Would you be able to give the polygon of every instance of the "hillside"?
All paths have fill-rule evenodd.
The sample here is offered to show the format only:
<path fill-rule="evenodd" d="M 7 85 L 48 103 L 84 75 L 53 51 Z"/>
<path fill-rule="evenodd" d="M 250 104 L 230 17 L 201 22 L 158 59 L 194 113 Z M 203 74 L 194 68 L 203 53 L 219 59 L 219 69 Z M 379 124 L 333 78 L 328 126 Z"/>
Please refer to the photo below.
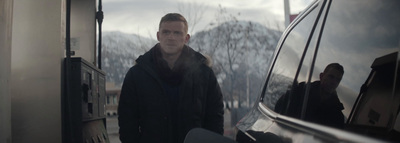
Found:
<path fill-rule="evenodd" d="M 223 23 L 219 26 L 199 32 L 192 36 L 188 44 L 194 49 L 206 55 L 210 56 L 213 60 L 213 65 L 212 67 L 216 74 L 224 94 L 236 96 L 236 98 L 246 98 L 241 96 L 246 96 L 246 92 L 251 95 L 250 100 L 254 101 L 264 80 L 272 56 L 279 38 L 282 33 L 278 31 L 270 29 L 260 24 L 246 21 L 235 21 Z M 118 32 L 104 32 L 103 35 L 103 69 L 107 74 L 107 82 L 115 82 L 116 86 L 121 86 L 124 77 L 129 68 L 133 66 L 137 57 L 144 53 L 157 43 L 155 40 L 144 38 L 134 34 L 129 34 Z M 252 82 L 244 83 L 248 80 Z"/>
<path fill-rule="evenodd" d="M 129 68 L 133 66 L 137 57 L 144 53 L 150 49 L 152 45 L 156 43 L 156 41 L 150 39 L 144 38 L 134 34 L 128 34 L 120 32 L 103 32 L 102 54 L 103 58 L 102 60 L 103 65 L 103 69 L 106 73 L 106 78 L 107 82 L 114 82 L 116 86 L 121 86 L 125 75 Z"/>

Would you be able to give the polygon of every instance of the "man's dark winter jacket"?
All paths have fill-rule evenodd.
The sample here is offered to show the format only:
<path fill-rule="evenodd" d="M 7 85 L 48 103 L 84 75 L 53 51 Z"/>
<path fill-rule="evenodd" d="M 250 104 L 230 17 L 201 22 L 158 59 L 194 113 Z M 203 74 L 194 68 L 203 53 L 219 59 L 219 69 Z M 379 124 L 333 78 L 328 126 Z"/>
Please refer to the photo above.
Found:
<path fill-rule="evenodd" d="M 176 86 L 176 92 L 165 85 L 172 85 L 174 88 L 174 82 L 165 82 L 165 76 L 157 64 L 157 59 L 154 55 L 159 49 L 159 43 L 148 52 L 141 56 L 136 60 L 137 64 L 130 69 L 126 75 L 121 92 L 118 110 L 119 116 L 120 138 L 123 143 L 168 143 L 183 142 L 188 130 L 198 127 L 204 128 L 215 132 L 221 134 L 223 133 L 223 110 L 222 95 L 215 76 L 211 68 L 206 65 L 207 59 L 199 53 L 194 51 L 190 47 L 185 46 L 181 55 L 180 60 L 184 59 L 184 68 L 181 72 L 182 74 L 181 79 Z M 178 93 L 176 106 L 170 105 L 176 103 L 171 101 L 170 93 Z M 177 111 L 172 111 L 175 106 Z M 183 54 L 187 58 L 181 58 Z"/>

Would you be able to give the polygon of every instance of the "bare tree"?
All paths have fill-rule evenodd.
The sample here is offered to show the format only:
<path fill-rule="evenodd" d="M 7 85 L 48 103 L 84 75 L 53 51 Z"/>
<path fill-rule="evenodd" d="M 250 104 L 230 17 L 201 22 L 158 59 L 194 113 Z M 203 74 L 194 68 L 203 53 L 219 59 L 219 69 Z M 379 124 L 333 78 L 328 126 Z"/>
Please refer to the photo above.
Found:
<path fill-rule="evenodd" d="M 222 91 L 224 95 L 224 99 L 227 104 L 231 106 L 235 103 L 239 103 L 239 108 L 243 106 L 249 107 L 249 104 L 254 103 L 257 98 L 265 79 L 265 76 L 275 48 L 281 34 L 279 30 L 272 29 L 267 26 L 251 21 L 239 21 L 240 13 L 230 14 L 225 8 L 220 5 L 214 20 L 210 22 L 209 29 L 196 33 L 196 35 L 192 36 L 190 45 L 194 48 L 210 56 L 214 61 L 213 69 L 215 72 L 220 83 Z"/>
<path fill-rule="evenodd" d="M 206 10 L 207 10 L 207 6 L 203 3 L 200 4 L 196 2 L 188 2 L 186 3 L 178 3 L 178 11 L 185 16 L 188 21 L 189 31 L 187 32 L 192 33 L 197 25 L 203 18 L 203 16 Z"/>

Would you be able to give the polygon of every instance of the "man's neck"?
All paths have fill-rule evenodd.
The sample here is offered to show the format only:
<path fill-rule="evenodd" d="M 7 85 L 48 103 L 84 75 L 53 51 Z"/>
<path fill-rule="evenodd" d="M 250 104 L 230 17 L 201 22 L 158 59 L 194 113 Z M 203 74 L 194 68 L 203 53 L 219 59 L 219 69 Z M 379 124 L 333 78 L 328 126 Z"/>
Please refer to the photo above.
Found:
<path fill-rule="evenodd" d="M 162 58 L 167 62 L 170 69 L 173 69 L 174 65 L 176 61 L 179 57 L 181 53 L 177 54 L 171 54 L 173 55 L 164 54 L 163 53 Z"/>

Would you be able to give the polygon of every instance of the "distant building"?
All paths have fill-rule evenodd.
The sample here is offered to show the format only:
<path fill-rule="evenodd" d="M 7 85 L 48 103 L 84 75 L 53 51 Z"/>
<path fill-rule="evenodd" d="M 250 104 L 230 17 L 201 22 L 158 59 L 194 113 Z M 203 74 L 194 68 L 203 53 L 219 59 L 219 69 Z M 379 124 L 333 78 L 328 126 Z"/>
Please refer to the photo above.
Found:
<path fill-rule="evenodd" d="M 291 22 L 299 15 L 297 14 L 291 14 L 290 17 L 290 22 Z"/>
<path fill-rule="evenodd" d="M 297 14 L 290 14 L 290 0 L 284 0 L 284 11 L 285 23 L 285 27 L 288 27 L 291 22 L 299 15 Z"/>
<path fill-rule="evenodd" d="M 114 83 L 108 82 L 106 84 L 106 106 L 105 104 L 106 112 L 107 116 L 114 116 L 118 115 L 117 108 L 118 110 L 119 96 L 120 98 L 121 89 L 120 87 L 116 87 Z"/>

